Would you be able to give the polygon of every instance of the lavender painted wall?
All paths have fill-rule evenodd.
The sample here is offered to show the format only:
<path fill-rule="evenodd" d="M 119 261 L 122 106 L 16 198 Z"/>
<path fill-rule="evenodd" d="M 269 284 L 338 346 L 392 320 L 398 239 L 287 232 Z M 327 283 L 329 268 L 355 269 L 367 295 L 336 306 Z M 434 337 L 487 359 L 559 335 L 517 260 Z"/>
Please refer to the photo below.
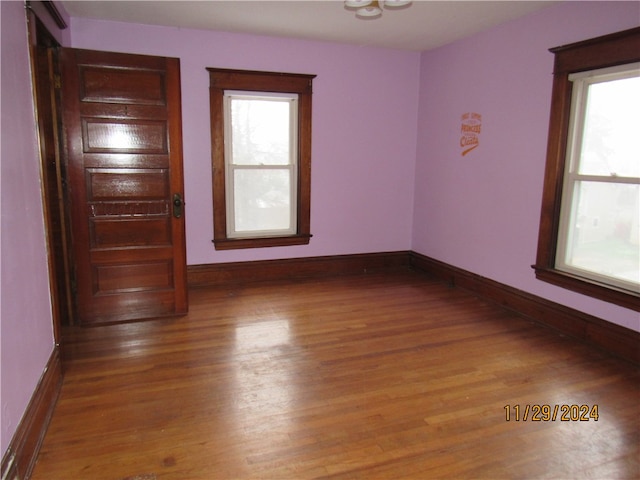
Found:
<path fill-rule="evenodd" d="M 640 4 L 636 2 L 567 2 L 556 5 L 453 44 L 422 54 L 421 63 L 417 156 L 412 250 L 612 322 L 640 331 L 640 318 L 636 312 L 559 288 L 536 280 L 531 265 L 535 263 L 551 95 L 553 60 L 548 48 L 638 26 L 640 18 Z M 479 146 L 464 156 L 460 145 L 461 115 L 467 112 L 476 112 L 482 115 Z"/>
<path fill-rule="evenodd" d="M 536 281 L 530 268 L 535 257 L 551 87 L 552 56 L 547 48 L 638 25 L 640 8 L 636 2 L 565 2 L 432 52 L 417 53 L 294 40 L 74 19 L 62 38 L 67 45 L 71 34 L 74 47 L 180 57 L 182 65 L 183 117 L 189 264 L 413 249 L 418 252 L 639 331 L 637 313 Z M 315 73 L 312 206 L 312 240 L 309 246 L 216 253 L 211 246 L 212 229 L 207 66 Z M 1 1 L 1 157 L 2 231 L 0 323 L 1 331 L 1 448 L 3 455 L 53 349 L 35 124 L 33 114 L 23 2 Z M 464 157 L 460 156 L 460 115 L 470 111 L 482 114 L 480 146 Z"/>
<path fill-rule="evenodd" d="M 150 26 L 74 18 L 71 22 L 73 47 L 178 57 L 181 61 L 187 248 L 188 264 L 193 264 L 405 250 L 410 249 L 414 174 L 420 53 L 288 39 Z M 213 234 L 208 96 L 208 74 L 205 67 L 215 67 L 317 74 L 314 84 L 313 111 L 311 229 L 313 236 L 310 245 L 217 252 L 211 242 Z"/>
<path fill-rule="evenodd" d="M 1 82 L 2 90 L 0 111 L 1 127 L 0 171 L 1 181 L 1 273 L 0 299 L 1 428 L 0 446 L 3 456 L 22 417 L 52 352 L 54 344 L 49 289 L 37 142 L 32 93 L 24 3 L 15 1 L 1 1 L 0 6 L 1 32 Z"/>

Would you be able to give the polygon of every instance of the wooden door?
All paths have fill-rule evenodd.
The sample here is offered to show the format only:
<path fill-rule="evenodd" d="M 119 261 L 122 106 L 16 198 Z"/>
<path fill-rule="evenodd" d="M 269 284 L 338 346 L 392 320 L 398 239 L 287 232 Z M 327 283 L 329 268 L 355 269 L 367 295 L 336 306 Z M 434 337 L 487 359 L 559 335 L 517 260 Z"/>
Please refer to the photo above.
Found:
<path fill-rule="evenodd" d="M 179 59 L 71 49 L 61 49 L 61 65 L 62 101 L 76 285 L 76 306 L 78 319 L 83 325 L 132 320 L 187 313 L 185 234 L 183 203 L 182 140 Z"/>

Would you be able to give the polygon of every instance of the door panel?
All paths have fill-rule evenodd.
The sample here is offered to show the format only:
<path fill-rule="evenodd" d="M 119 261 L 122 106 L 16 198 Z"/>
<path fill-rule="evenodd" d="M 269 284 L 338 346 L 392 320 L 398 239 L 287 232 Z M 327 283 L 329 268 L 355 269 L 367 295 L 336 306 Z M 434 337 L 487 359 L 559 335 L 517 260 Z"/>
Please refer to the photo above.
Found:
<path fill-rule="evenodd" d="M 173 216 L 173 194 L 183 194 L 179 60 L 169 58 L 69 49 L 63 49 L 61 54 L 64 116 L 73 243 L 77 282 L 77 314 L 81 324 L 93 324 L 140 319 L 159 316 L 184 314 L 187 310 L 184 216 Z"/>
<path fill-rule="evenodd" d="M 124 70 L 117 68 L 110 68 L 106 66 L 94 67 L 84 65 L 80 69 L 82 91 L 80 94 L 83 101 L 102 103 L 116 103 L 150 105 L 165 105 L 166 87 L 163 76 L 153 72 L 142 70 Z"/>
<path fill-rule="evenodd" d="M 171 233 L 170 222 L 166 219 L 152 220 L 154 219 L 126 220 L 119 219 L 115 220 L 95 220 L 90 223 L 90 240 L 91 248 L 113 248 L 123 244 L 135 246 L 154 245 L 171 245 Z"/>

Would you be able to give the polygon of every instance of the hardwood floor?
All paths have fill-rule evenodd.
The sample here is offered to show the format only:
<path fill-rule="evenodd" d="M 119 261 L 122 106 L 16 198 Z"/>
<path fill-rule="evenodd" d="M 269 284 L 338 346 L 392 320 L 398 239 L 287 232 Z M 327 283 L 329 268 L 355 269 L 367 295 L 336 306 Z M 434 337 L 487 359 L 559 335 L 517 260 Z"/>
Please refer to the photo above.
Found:
<path fill-rule="evenodd" d="M 412 271 L 264 284 L 190 290 L 190 313 L 185 317 L 67 331 L 66 372 L 61 395 L 32 477 L 36 480 L 121 479 L 305 479 L 548 478 L 611 479 L 640 477 L 640 371 L 632 365 L 564 337 L 484 301 Z M 531 421 L 535 405 L 550 405 L 549 416 L 558 404 L 556 421 Z M 578 421 L 579 409 L 561 405 L 588 405 L 587 421 Z M 560 421 L 562 412 L 575 421 Z M 589 418 L 597 404 L 598 419 Z"/>

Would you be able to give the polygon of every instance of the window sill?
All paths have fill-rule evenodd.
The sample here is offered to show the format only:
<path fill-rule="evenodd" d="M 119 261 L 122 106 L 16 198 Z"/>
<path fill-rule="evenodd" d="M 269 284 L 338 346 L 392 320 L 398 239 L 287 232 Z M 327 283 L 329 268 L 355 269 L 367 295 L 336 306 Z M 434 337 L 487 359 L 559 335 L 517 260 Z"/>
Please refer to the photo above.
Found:
<path fill-rule="evenodd" d="M 595 298 L 619 305 L 636 311 L 640 311 L 640 295 L 631 291 L 610 286 L 592 281 L 564 272 L 546 267 L 542 267 L 533 265 L 537 279 Z"/>
<path fill-rule="evenodd" d="M 258 248 L 284 246 L 304 245 L 308 244 L 312 235 L 308 234 L 301 234 L 299 235 L 295 235 L 283 237 L 242 238 L 234 239 L 225 239 L 213 240 L 214 246 L 216 250 L 230 250 L 235 249 Z"/>

